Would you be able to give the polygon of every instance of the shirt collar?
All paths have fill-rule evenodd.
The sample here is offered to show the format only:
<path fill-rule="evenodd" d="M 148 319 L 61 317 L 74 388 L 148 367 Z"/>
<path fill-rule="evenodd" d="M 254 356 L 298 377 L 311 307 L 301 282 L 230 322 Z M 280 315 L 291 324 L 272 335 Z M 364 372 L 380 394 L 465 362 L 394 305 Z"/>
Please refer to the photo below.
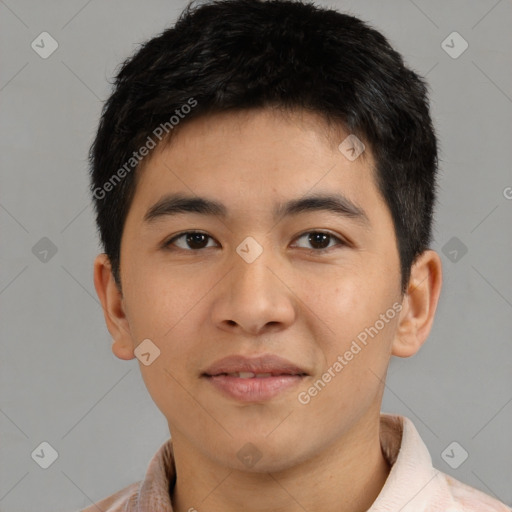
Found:
<path fill-rule="evenodd" d="M 382 512 L 392 510 L 403 512 L 426 512 L 430 510 L 433 503 L 439 505 L 444 502 L 444 511 L 456 510 L 452 507 L 452 501 L 446 489 L 446 485 L 441 473 L 432 466 L 432 460 L 427 448 L 422 440 L 413 423 L 407 418 L 402 416 L 386 414 L 381 414 L 380 423 L 380 433 L 381 447 L 384 455 L 391 466 L 389 475 L 380 493 L 370 508 L 367 512 Z"/>

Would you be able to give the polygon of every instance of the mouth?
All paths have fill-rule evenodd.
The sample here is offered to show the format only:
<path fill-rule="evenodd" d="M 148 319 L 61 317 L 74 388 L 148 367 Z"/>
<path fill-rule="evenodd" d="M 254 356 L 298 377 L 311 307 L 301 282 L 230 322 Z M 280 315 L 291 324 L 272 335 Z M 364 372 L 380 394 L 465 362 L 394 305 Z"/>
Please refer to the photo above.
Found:
<path fill-rule="evenodd" d="M 252 358 L 241 356 L 229 356 L 218 361 L 205 370 L 201 375 L 218 391 L 222 394 L 238 401 L 249 402 L 260 402 L 269 400 L 295 387 L 308 375 L 307 371 L 285 359 L 272 355 L 265 355 Z"/>
<path fill-rule="evenodd" d="M 281 376 L 307 375 L 304 373 L 288 373 L 284 371 L 270 372 L 258 372 L 242 371 L 237 372 L 227 373 L 208 374 L 204 374 L 205 376 L 210 377 L 224 376 L 231 377 L 235 377 L 243 379 L 261 378 L 265 378 Z"/>

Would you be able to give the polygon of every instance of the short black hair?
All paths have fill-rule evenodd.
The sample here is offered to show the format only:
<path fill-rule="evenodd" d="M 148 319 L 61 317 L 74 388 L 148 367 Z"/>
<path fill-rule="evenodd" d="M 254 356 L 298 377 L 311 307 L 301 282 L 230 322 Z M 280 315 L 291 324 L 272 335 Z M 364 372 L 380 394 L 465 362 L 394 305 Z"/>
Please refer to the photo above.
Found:
<path fill-rule="evenodd" d="M 137 183 L 136 175 L 143 157 L 162 141 L 166 142 L 185 123 L 205 114 L 270 107 L 286 111 L 303 110 L 319 114 L 329 123 L 336 123 L 359 138 L 371 151 L 376 163 L 376 182 L 393 218 L 400 260 L 402 293 L 406 290 L 415 258 L 429 247 L 431 240 L 433 208 L 436 196 L 437 142 L 429 111 L 428 92 L 424 79 L 407 67 L 382 34 L 354 16 L 298 0 L 217 0 L 199 4 L 189 3 L 173 26 L 141 45 L 137 52 L 123 63 L 115 78 L 114 90 L 104 105 L 97 133 L 89 152 L 91 188 L 102 245 L 111 262 L 113 275 L 120 290 L 120 246 L 125 221 Z"/>

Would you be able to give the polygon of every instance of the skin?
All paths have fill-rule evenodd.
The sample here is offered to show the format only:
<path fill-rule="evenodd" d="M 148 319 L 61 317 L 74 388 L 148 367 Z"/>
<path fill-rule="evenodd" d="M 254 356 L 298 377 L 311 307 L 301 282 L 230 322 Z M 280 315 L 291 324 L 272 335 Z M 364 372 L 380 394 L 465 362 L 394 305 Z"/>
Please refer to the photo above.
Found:
<path fill-rule="evenodd" d="M 166 418 L 173 441 L 177 478 L 172 497 L 174 510 L 183 512 L 193 507 L 200 511 L 336 511 L 359 512 L 369 509 L 384 484 L 390 469 L 382 454 L 379 439 L 379 413 L 390 356 L 409 357 L 418 351 L 430 332 L 441 288 L 441 262 L 437 253 L 428 249 L 415 260 L 406 294 L 401 295 L 399 255 L 391 215 L 376 186 L 370 148 L 351 162 L 337 148 L 348 134 L 339 127 L 328 127 L 318 115 L 304 112 L 287 113 L 265 109 L 246 112 L 217 114 L 184 123 L 168 145 L 157 148 L 141 170 L 133 202 L 127 217 L 121 244 L 121 294 L 114 281 L 107 255 L 101 254 L 95 259 L 94 282 L 113 341 L 112 352 L 121 359 L 134 359 L 134 349 L 147 337 L 159 348 L 161 355 L 148 366 L 138 363 L 149 393 Z M 199 374 L 216 360 L 231 354 L 276 354 L 307 370 L 309 375 L 296 387 L 266 402 L 244 403 L 223 396 Z M 272 218 L 274 204 L 314 193 L 338 191 L 366 212 L 369 223 L 323 211 L 307 212 L 285 218 Z M 161 217 L 151 224 L 143 222 L 146 211 L 165 194 L 179 192 L 221 201 L 229 211 L 227 219 L 193 213 Z M 296 398 L 301 391 L 307 391 L 366 328 L 373 325 L 395 303 L 403 307 L 306 406 Z M 261 245 L 263 253 L 251 264 L 240 257 L 235 248 L 249 235 Z M 200 247 L 187 245 L 184 236 L 166 249 L 161 246 L 175 235 L 196 229 L 208 235 Z M 248 469 L 236 455 L 247 442 L 255 445 L 262 458 Z M 311 243 L 306 235 L 320 231 L 333 235 L 324 245 Z"/>

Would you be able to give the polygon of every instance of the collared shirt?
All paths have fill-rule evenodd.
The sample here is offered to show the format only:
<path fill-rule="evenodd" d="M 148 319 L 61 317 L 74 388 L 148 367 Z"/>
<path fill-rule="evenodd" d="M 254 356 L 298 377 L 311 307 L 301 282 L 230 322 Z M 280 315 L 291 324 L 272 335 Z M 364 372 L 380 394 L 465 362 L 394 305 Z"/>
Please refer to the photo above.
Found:
<path fill-rule="evenodd" d="M 412 422 L 406 417 L 381 413 L 380 424 L 380 440 L 383 453 L 392 468 L 381 491 L 368 512 L 512 512 L 511 508 L 482 492 L 465 484 L 433 468 L 428 450 Z M 82 510 L 82 512 L 173 512 L 170 492 L 175 482 L 175 470 L 171 438 L 168 439 L 158 450 L 149 463 L 144 479 L 140 482 L 134 483 L 106 498 Z"/>

